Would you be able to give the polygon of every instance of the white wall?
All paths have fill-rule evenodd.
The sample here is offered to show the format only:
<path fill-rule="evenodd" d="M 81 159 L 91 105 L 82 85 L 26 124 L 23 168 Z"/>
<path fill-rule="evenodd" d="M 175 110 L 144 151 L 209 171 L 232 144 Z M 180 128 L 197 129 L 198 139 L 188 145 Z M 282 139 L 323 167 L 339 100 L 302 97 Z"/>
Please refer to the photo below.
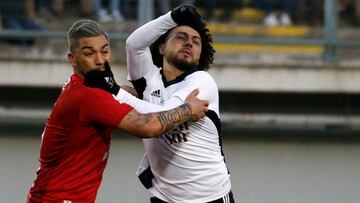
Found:
<path fill-rule="evenodd" d="M 344 67 L 320 67 L 316 66 L 302 67 L 289 67 L 281 65 L 277 66 L 254 66 L 214 64 L 209 71 L 216 81 L 220 90 L 244 91 L 281 92 L 335 92 L 360 93 L 360 68 Z M 72 73 L 72 67 L 65 61 L 61 62 L 23 61 L 0 61 L 0 85 L 12 85 L 17 86 L 21 85 L 43 87 L 61 87 Z M 120 84 L 128 84 L 126 67 L 115 64 L 112 68 L 116 81 Z"/>
<path fill-rule="evenodd" d="M 338 142 L 286 141 L 276 140 L 272 141 L 226 138 L 224 142 L 224 149 L 228 166 L 232 175 L 233 191 L 237 202 L 268 203 L 358 203 L 360 191 L 360 143 L 347 142 Z M 0 202 L 25 202 L 25 196 L 34 176 L 38 165 L 37 160 L 40 142 L 40 135 L 26 135 L 31 133 L 23 132 L 21 136 L 0 132 Z M 136 138 L 131 138 L 127 135 L 117 135 L 118 137 L 113 139 L 111 153 L 109 162 L 98 197 L 97 202 L 102 203 L 117 203 L 121 202 L 138 203 L 148 202 L 148 194 L 141 186 L 135 175 L 137 164 L 142 155 L 142 143 Z"/>

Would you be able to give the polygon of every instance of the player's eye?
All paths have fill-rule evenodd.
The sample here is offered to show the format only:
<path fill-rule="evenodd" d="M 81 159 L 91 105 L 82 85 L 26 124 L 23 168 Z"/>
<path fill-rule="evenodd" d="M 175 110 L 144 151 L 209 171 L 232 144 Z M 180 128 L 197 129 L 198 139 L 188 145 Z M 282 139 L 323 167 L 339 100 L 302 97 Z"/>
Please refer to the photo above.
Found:
<path fill-rule="evenodd" d="M 181 40 L 185 40 L 185 37 L 183 36 L 177 36 L 176 38 Z"/>
<path fill-rule="evenodd" d="M 197 45 L 200 45 L 202 43 L 198 40 L 193 40 L 193 43 Z"/>
<path fill-rule="evenodd" d="M 176 35 L 176 38 L 180 39 L 184 39 L 185 41 L 186 37 L 184 34 L 179 33 L 179 34 Z"/>

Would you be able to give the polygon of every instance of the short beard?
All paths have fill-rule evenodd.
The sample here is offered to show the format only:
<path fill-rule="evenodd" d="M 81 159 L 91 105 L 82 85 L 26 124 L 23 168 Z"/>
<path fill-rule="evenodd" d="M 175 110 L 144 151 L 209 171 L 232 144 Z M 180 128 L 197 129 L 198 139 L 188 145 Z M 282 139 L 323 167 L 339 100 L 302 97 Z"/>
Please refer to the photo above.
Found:
<path fill-rule="evenodd" d="M 168 62 L 168 63 L 172 65 L 178 69 L 184 71 L 190 70 L 198 66 L 198 62 L 197 61 L 187 62 L 186 60 L 177 58 L 176 54 L 170 53 L 166 55 L 165 54 L 165 58 Z"/>

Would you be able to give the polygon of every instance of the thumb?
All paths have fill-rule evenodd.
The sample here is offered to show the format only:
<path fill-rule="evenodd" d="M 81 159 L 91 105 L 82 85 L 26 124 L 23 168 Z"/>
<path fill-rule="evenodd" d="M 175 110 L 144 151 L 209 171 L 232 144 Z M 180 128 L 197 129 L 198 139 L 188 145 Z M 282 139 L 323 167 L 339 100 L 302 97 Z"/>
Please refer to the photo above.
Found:
<path fill-rule="evenodd" d="M 190 94 L 192 96 L 197 96 L 199 94 L 199 90 L 197 89 L 193 90 Z"/>

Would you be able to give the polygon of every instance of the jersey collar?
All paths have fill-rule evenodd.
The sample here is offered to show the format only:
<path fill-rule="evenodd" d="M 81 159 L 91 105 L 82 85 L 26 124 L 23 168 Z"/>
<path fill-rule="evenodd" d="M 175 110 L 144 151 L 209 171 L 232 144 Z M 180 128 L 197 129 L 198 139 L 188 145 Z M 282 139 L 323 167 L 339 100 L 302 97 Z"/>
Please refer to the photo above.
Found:
<path fill-rule="evenodd" d="M 165 88 L 169 86 L 180 82 L 183 81 L 185 77 L 197 71 L 203 71 L 204 69 L 197 67 L 195 68 L 194 68 L 190 70 L 186 71 L 175 78 L 174 80 L 168 81 L 166 79 L 163 72 L 163 69 L 160 70 L 160 74 L 162 75 L 162 80 Z"/>

